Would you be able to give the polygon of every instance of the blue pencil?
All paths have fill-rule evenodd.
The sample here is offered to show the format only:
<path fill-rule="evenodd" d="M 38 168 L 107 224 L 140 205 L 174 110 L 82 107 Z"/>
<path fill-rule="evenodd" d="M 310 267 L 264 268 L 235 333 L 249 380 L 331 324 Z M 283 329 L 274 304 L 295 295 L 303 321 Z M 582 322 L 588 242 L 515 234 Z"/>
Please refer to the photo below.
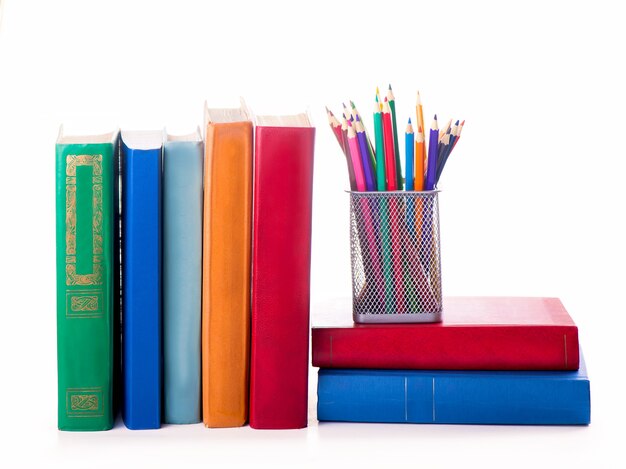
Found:
<path fill-rule="evenodd" d="M 414 191 L 414 152 L 415 148 L 414 137 L 414 133 L 411 122 L 411 120 L 409 117 L 407 127 L 405 133 L 405 157 L 406 165 L 405 163 L 406 173 L 406 185 L 405 189 L 408 191 Z"/>

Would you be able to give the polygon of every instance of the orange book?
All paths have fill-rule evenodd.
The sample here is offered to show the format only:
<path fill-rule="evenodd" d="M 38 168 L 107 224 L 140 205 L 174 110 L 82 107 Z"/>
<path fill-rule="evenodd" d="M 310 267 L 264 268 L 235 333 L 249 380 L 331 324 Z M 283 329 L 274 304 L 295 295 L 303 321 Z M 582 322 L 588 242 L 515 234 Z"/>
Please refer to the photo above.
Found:
<path fill-rule="evenodd" d="M 203 421 L 206 427 L 233 427 L 245 425 L 248 417 L 249 361 L 250 341 L 251 203 L 252 185 L 252 124 L 245 109 L 208 109 L 205 104 L 206 139 L 205 144 L 202 314 L 202 389 Z"/>

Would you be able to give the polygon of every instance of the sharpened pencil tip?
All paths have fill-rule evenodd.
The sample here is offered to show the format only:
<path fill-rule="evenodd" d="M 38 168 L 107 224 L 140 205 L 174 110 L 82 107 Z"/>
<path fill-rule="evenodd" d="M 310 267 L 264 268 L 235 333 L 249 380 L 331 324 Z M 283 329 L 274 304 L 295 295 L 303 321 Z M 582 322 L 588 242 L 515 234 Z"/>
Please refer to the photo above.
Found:
<path fill-rule="evenodd" d="M 408 123 L 409 124 L 411 124 L 411 119 L 409 116 Z"/>
<path fill-rule="evenodd" d="M 353 101 L 351 100 L 350 99 L 350 104 L 353 109 L 355 109 L 355 105 Z"/>
<path fill-rule="evenodd" d="M 388 86 L 389 91 L 390 90 L 392 90 L 392 87 L 390 83 Z"/>
<path fill-rule="evenodd" d="M 384 102 L 388 102 L 388 98 L 386 96 L 384 99 Z"/>
<path fill-rule="evenodd" d="M 435 113 L 434 118 L 435 122 L 437 120 L 437 116 Z"/>
<path fill-rule="evenodd" d="M 457 125 L 458 127 L 459 123 L 459 121 L 458 119 L 455 123 L 455 125 Z"/>
<path fill-rule="evenodd" d="M 356 121 L 360 121 L 360 118 L 358 114 L 356 117 Z"/>

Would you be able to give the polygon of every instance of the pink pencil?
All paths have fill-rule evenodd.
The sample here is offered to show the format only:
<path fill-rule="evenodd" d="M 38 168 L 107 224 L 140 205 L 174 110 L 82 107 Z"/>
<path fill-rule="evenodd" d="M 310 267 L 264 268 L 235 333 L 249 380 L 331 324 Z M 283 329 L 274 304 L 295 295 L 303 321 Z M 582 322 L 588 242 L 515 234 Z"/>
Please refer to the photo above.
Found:
<path fill-rule="evenodd" d="M 360 192 L 366 191 L 366 186 L 364 172 L 361 159 L 358 142 L 355 130 L 350 121 L 347 121 L 347 133 L 348 147 L 355 175 L 356 185 L 356 190 Z"/>

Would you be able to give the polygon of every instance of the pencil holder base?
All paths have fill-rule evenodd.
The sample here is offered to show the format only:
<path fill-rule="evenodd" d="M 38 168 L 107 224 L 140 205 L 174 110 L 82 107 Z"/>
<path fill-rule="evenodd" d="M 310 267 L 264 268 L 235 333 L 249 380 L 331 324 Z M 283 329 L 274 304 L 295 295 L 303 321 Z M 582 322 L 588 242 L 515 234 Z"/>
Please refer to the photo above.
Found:
<path fill-rule="evenodd" d="M 353 304 L 353 320 L 357 323 L 424 323 L 441 321 L 442 309 L 441 267 L 439 221 L 438 191 L 415 192 L 397 191 L 393 192 L 350 192 L 350 234 Z"/>
<path fill-rule="evenodd" d="M 383 314 L 366 314 L 353 312 L 353 321 L 356 323 L 368 324 L 383 323 L 434 323 L 442 321 L 442 312 L 433 313 Z"/>

